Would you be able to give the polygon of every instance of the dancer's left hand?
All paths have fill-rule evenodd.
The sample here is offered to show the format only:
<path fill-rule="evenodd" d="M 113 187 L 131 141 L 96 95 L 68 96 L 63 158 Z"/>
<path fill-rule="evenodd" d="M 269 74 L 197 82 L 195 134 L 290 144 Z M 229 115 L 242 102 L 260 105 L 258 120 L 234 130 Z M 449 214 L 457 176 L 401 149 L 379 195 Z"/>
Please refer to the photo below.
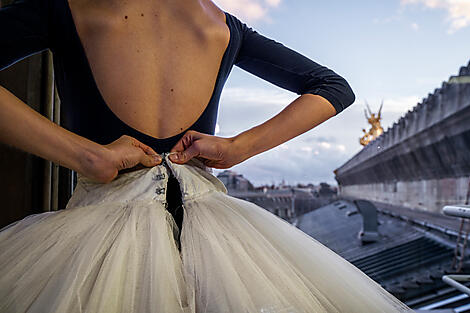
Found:
<path fill-rule="evenodd" d="M 225 138 L 202 133 L 192 130 L 188 130 L 183 136 L 175 145 L 170 152 L 178 152 L 169 156 L 170 160 L 175 163 L 182 164 L 187 162 L 191 159 L 195 157 L 201 161 L 207 166 L 219 169 L 224 169 L 229 168 L 243 161 L 242 157 L 238 152 L 233 143 L 235 138 Z"/>

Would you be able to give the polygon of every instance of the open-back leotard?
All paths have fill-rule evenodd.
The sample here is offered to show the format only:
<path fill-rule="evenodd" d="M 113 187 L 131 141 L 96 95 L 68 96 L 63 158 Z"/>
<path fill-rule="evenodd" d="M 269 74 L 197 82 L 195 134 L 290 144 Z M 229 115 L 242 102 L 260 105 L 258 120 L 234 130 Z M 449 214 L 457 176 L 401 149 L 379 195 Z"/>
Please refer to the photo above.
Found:
<path fill-rule="evenodd" d="M 206 108 L 193 125 L 176 135 L 161 140 L 143 133 L 131 127 L 119 119 L 108 107 L 98 89 L 83 47 L 77 32 L 67 0 L 17 0 L 11 4 L 0 8 L 0 70 L 5 68 L 30 55 L 50 48 L 53 54 L 55 80 L 64 113 L 61 126 L 77 134 L 101 144 L 107 144 L 125 134 L 133 137 L 153 148 L 158 153 L 169 151 L 184 134 L 189 129 L 209 134 L 214 134 L 221 91 L 234 65 L 278 86 L 301 95 L 308 93 L 322 96 L 334 106 L 337 115 L 354 101 L 354 95 L 347 82 L 333 71 L 319 64 L 281 44 L 260 34 L 234 16 L 225 12 L 227 25 L 230 30 L 230 40 L 222 59 L 212 96 Z"/>

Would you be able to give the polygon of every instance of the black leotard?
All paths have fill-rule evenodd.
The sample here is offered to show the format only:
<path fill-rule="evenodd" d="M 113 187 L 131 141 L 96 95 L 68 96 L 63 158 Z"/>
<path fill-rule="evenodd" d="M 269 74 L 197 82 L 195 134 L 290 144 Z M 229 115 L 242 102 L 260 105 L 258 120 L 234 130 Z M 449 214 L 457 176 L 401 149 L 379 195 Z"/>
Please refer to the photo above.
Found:
<path fill-rule="evenodd" d="M 193 125 L 175 136 L 159 139 L 145 134 L 125 124 L 109 109 L 98 89 L 74 23 L 67 0 L 17 0 L 11 4 L 0 8 L 0 70 L 5 68 L 30 55 L 50 48 L 53 54 L 55 78 L 61 103 L 61 108 L 66 113 L 60 124 L 68 130 L 101 144 L 110 143 L 124 134 L 130 135 L 150 146 L 158 153 L 169 151 L 185 132 L 190 129 L 209 134 L 214 134 L 220 95 L 233 64 L 273 84 L 301 95 L 308 93 L 322 96 L 334 106 L 337 115 L 354 101 L 354 95 L 347 82 L 333 71 L 319 64 L 281 44 L 260 34 L 234 16 L 226 12 L 226 22 L 230 30 L 230 41 L 223 57 L 211 99 L 202 114 Z"/>

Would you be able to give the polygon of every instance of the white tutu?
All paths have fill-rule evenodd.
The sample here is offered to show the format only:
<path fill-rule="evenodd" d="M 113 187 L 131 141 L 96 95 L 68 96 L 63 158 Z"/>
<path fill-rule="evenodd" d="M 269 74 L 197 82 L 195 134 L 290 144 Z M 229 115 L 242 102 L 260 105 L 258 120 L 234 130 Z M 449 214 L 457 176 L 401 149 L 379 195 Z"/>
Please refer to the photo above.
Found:
<path fill-rule="evenodd" d="M 0 312 L 63 313 L 117 313 L 190 312 L 233 313 L 342 312 L 414 312 L 354 266 L 328 248 L 280 218 L 252 203 L 229 196 L 223 184 L 201 163 L 194 159 L 183 165 L 172 163 L 165 154 L 165 164 L 120 175 L 109 184 L 98 184 L 82 176 L 65 210 L 32 215 L 0 229 Z M 181 254 L 174 238 L 175 221 L 165 206 L 166 184 L 171 173 L 178 179 L 183 198 L 184 217 L 181 233 Z"/>

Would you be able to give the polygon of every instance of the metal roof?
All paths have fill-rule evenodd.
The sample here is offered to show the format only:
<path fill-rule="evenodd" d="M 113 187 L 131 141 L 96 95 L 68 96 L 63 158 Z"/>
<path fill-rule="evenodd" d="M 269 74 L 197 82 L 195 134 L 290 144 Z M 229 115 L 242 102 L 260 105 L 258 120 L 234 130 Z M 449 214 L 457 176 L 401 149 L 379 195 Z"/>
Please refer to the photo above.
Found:
<path fill-rule="evenodd" d="M 300 216 L 293 223 L 297 227 L 334 251 L 360 269 L 394 295 L 418 312 L 437 312 L 436 309 L 443 309 L 454 308 L 450 312 L 470 312 L 470 299 L 446 284 L 442 280 L 442 276 L 453 272 L 450 268 L 455 244 L 448 238 L 414 223 L 378 211 L 378 226 L 379 238 L 377 242 L 362 244 L 358 234 L 362 227 L 362 217 L 352 202 L 341 200 L 332 203 Z M 470 267 L 467 262 L 464 266 L 464 272 L 470 272 Z"/>

